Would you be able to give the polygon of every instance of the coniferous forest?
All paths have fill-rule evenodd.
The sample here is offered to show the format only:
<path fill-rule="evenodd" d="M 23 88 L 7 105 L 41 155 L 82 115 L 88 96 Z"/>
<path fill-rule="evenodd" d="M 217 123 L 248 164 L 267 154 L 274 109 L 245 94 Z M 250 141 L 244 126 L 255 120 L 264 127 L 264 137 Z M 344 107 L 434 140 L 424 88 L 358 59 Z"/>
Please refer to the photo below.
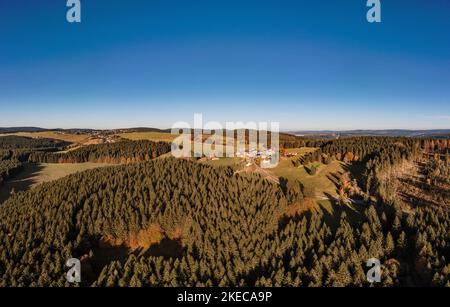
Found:
<path fill-rule="evenodd" d="M 9 136 L 4 136 L 0 137 L 0 149 L 22 149 L 26 148 L 31 149 L 38 149 L 42 150 L 47 149 L 54 149 L 70 145 L 70 143 L 62 141 L 44 138 L 34 138 L 11 135 L 7 135 Z"/>
<path fill-rule="evenodd" d="M 171 149 L 171 144 L 164 142 L 140 141 L 122 141 L 120 142 L 85 146 L 77 149 L 61 153 L 57 153 L 45 151 L 34 151 L 29 157 L 29 162 L 48 163 L 80 163 L 84 162 L 111 163 L 126 163 L 142 161 L 147 161 L 169 152 Z"/>
<path fill-rule="evenodd" d="M 39 152 L 37 151 L 50 152 L 63 148 L 71 144 L 69 143 L 46 138 L 37 139 L 12 135 L 0 137 L 0 187 L 3 182 L 18 172 L 22 167 L 24 162 L 28 161 L 29 157 L 32 152 Z"/>
<path fill-rule="evenodd" d="M 428 302 L 436 295 L 420 295 L 416 288 L 450 288 L 450 0 L 414 1 L 354 0 L 305 1 L 297 0 L 173 0 L 169 1 L 81 0 L 0 0 L 0 289 L 53 287 L 79 291 L 95 288 L 109 293 L 97 297 L 131 305 L 136 292 L 145 293 L 145 302 L 175 303 L 201 305 L 232 303 L 291 304 L 305 303 L 304 293 L 314 295 L 314 303 L 325 298 L 364 305 L 371 302 L 385 304 L 390 299 L 373 293 L 393 292 L 391 288 L 414 288 L 400 298 L 403 304 L 418 297 Z M 372 292 L 363 297 L 316 294 L 312 288 L 332 289 L 345 287 Z M 70 295 L 62 299 L 82 305 L 93 300 L 82 295 Z M 122 296 L 123 288 L 144 288 L 131 294 Z M 43 297 L 45 304 L 60 301 L 51 296 Z M 24 296 L 13 293 L 15 305 Z"/>
<path fill-rule="evenodd" d="M 14 194 L 0 206 L 0 286 L 73 286 L 66 281 L 66 260 L 73 257 L 82 260 L 82 286 L 295 286 L 317 287 L 324 286 L 450 286 L 450 214 L 447 206 L 417 206 L 413 211 L 404 209 L 398 201 L 389 201 L 383 188 L 387 184 L 381 175 L 384 170 L 416 158 L 423 149 L 424 141 L 402 138 L 371 138 L 351 138 L 320 143 L 319 150 L 303 157 L 299 163 L 320 160 L 337 160 L 361 167 L 362 182 L 355 183 L 364 186 L 357 210 L 341 210 L 337 207 L 333 214 L 320 210 L 304 210 L 293 213 L 289 210 L 293 203 L 300 203 L 307 198 L 301 186 L 283 188 L 257 174 L 236 173 L 231 167 L 212 167 L 189 159 L 155 158 L 171 150 L 169 143 L 138 142 L 126 141 L 112 144 L 90 145 L 76 150 L 60 153 L 44 150 L 32 150 L 26 163 L 44 162 L 49 163 L 108 162 L 114 161 L 123 165 L 95 169 L 70 175 L 56 181 L 44 183 L 28 191 Z M 426 164 L 426 179 L 444 184 L 448 178 L 448 160 L 438 158 Z M 366 278 L 366 261 L 376 257 L 382 264 L 382 278 L 379 284 L 370 284 Z M 10 159 L 13 153 L 4 151 L 4 158 L 0 163 L 1 179 L 21 166 L 22 161 Z"/>

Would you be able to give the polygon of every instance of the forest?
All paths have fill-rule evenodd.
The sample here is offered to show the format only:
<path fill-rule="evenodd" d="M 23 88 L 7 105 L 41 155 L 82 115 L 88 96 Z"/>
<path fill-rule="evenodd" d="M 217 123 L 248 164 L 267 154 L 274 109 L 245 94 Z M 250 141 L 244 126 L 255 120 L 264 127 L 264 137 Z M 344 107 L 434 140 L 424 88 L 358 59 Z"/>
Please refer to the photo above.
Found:
<path fill-rule="evenodd" d="M 38 149 L 42 150 L 49 149 L 55 149 L 64 147 L 70 145 L 70 143 L 51 139 L 39 138 L 22 137 L 22 136 L 9 135 L 0 137 L 0 149 L 25 149 L 23 148 L 32 149 Z"/>
<path fill-rule="evenodd" d="M 95 145 L 91 145 L 62 153 L 57 153 L 41 151 L 36 151 L 31 154 L 29 158 L 29 162 L 50 163 L 80 163 L 84 162 L 109 163 L 126 163 L 143 161 L 147 161 L 166 153 L 170 152 L 171 148 L 171 144 L 164 142 L 140 141 L 123 141 L 115 143 L 108 143 Z"/>
<path fill-rule="evenodd" d="M 15 174 L 21 169 L 22 165 L 22 163 L 17 160 L 2 160 L 0 156 L 0 187 L 4 181 L 9 178 Z"/>
<path fill-rule="evenodd" d="M 387 181 L 383 181 L 384 171 L 422 156 L 424 185 L 439 188 L 448 196 L 449 158 L 434 151 L 433 159 L 423 154 L 425 141 L 418 139 L 378 137 L 360 137 L 327 141 L 317 140 L 318 150 L 299 159 L 298 163 L 305 164 L 313 161 L 340 160 L 355 168 L 343 182 L 353 180 L 362 187 L 362 196 L 351 209 L 336 203 L 333 212 L 312 209 L 293 211 L 291 207 L 306 201 L 305 193 L 301 185 L 282 187 L 258 174 L 236 173 L 231 167 L 213 167 L 188 159 L 156 158 L 170 150 L 170 144 L 147 141 L 126 141 L 110 144 L 91 145 L 62 153 L 46 151 L 32 150 L 27 160 L 34 163 L 118 162 L 122 165 L 94 169 L 70 175 L 56 181 L 44 183 L 28 191 L 14 194 L 0 206 L 0 286 L 75 286 L 66 281 L 66 260 L 75 257 L 81 260 L 83 280 L 79 286 L 118 287 L 163 286 L 291 286 L 295 287 L 392 286 L 450 286 L 450 214 L 447 206 L 418 206 L 412 211 L 404 210 L 400 204 L 385 197 Z M 366 278 L 366 260 L 377 257 L 382 264 L 382 283 L 370 284 Z M 21 162 L 11 160 L 12 149 L 1 152 L 0 172 L 7 174 L 19 167 Z"/>
<path fill-rule="evenodd" d="M 401 163 L 402 161 L 411 160 L 418 157 L 421 153 L 421 139 L 393 137 L 353 137 L 324 142 L 319 149 L 299 159 L 298 163 L 303 164 L 307 164 L 316 161 L 320 161 L 324 163 L 328 163 L 332 160 L 337 160 L 352 164 L 354 168 L 359 168 L 361 173 L 359 177 L 359 184 L 365 192 L 367 196 L 373 195 L 378 196 L 383 196 L 383 190 L 380 176 L 386 169 Z"/>
<path fill-rule="evenodd" d="M 36 139 L 11 135 L 0 137 L 0 187 L 4 181 L 11 177 L 20 171 L 24 162 L 28 161 L 29 155 L 34 151 L 54 151 L 60 148 L 63 148 L 70 143 L 58 141 L 51 139 Z"/>
<path fill-rule="evenodd" d="M 71 143 L 50 139 L 38 138 L 39 139 L 12 135 L 8 136 L 0 137 L 0 187 L 4 181 L 18 173 L 25 163 L 81 163 L 85 162 L 106 163 L 115 163 L 120 164 L 143 161 L 148 161 L 157 157 L 170 151 L 171 145 L 165 142 L 139 141 L 130 141 L 124 140 L 120 142 L 85 146 L 71 150 L 62 151 Z"/>

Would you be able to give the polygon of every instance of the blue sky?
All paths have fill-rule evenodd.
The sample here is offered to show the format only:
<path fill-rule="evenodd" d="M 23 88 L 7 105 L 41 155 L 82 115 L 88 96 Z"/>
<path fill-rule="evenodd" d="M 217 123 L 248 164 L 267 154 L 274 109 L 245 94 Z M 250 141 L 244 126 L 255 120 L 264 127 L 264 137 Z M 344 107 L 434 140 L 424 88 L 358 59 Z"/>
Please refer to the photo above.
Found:
<path fill-rule="evenodd" d="M 193 122 L 194 113 L 202 113 L 205 121 L 279 121 L 282 129 L 371 129 L 400 128 L 415 129 L 450 128 L 450 0 L 382 0 L 382 24 L 369 24 L 366 20 L 366 0 L 275 1 L 253 0 L 82 0 L 82 24 L 66 23 L 66 0 L 0 0 L 0 126 L 84 127 L 101 128 L 147 126 L 167 128 L 177 121 Z"/>

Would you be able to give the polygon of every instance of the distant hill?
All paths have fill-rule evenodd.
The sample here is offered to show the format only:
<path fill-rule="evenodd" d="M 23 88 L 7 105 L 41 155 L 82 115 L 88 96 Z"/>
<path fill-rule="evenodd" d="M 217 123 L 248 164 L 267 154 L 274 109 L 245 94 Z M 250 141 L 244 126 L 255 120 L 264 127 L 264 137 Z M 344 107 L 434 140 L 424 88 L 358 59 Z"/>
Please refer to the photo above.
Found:
<path fill-rule="evenodd" d="M 116 129 L 112 129 L 117 133 L 123 133 L 142 132 L 153 132 L 170 133 L 171 131 L 171 129 L 163 129 L 147 127 L 136 127 L 134 128 L 130 128 Z"/>
<path fill-rule="evenodd" d="M 363 136 L 386 136 L 409 137 L 437 137 L 450 138 L 450 129 L 417 130 L 395 129 L 388 129 L 384 130 L 358 130 L 336 131 L 331 130 L 317 131 L 292 131 L 286 132 L 298 136 L 321 137 L 326 137 L 335 138 L 340 137 Z"/>
<path fill-rule="evenodd" d="M 48 129 L 41 128 L 37 127 L 0 127 L 0 133 L 9 133 L 28 132 L 39 132 L 48 131 Z"/>
<path fill-rule="evenodd" d="M 445 138 L 450 138 L 450 129 L 413 130 L 401 129 L 369 130 L 361 130 L 347 130 L 343 131 L 331 130 L 299 130 L 285 131 L 279 134 L 286 136 L 292 135 L 297 136 L 302 136 L 314 138 L 333 139 L 333 138 L 359 136 L 385 136 L 408 137 L 422 137 Z M 170 133 L 172 129 L 163 129 L 148 127 L 140 127 L 117 129 L 106 129 L 102 130 L 98 129 L 81 128 L 61 129 L 62 128 L 51 129 L 36 127 L 0 127 L 0 134 L 24 132 L 34 132 L 57 131 L 61 131 L 69 133 L 91 133 L 95 132 L 112 133 L 150 132 Z"/>
<path fill-rule="evenodd" d="M 41 132 L 55 131 L 69 133 L 91 133 L 95 131 L 102 131 L 100 130 L 91 129 L 85 128 L 74 128 L 66 129 L 56 128 L 52 129 L 36 127 L 0 127 L 0 134 L 26 133 Z"/>

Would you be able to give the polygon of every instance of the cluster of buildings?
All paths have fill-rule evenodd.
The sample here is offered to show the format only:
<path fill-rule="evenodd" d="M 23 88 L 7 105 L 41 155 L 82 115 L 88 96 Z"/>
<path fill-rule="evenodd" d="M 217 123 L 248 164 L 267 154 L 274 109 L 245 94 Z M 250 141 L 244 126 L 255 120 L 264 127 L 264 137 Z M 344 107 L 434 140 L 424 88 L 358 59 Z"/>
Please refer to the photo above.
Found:
<path fill-rule="evenodd" d="M 255 149 L 252 149 L 248 151 L 242 150 L 236 152 L 236 157 L 253 159 L 255 158 L 259 158 L 263 159 L 270 158 L 277 153 L 272 149 L 268 149 L 259 151 Z"/>
<path fill-rule="evenodd" d="M 299 154 L 296 152 L 287 152 L 282 156 L 287 157 L 288 157 L 288 158 L 297 156 Z"/>
<path fill-rule="evenodd" d="M 243 150 L 236 152 L 236 157 L 243 158 L 246 162 L 246 166 L 249 166 L 253 164 L 260 164 L 258 165 L 264 168 L 270 168 L 272 164 L 271 160 L 274 155 L 278 154 L 277 152 L 272 149 L 259 150 L 253 149 L 252 150 L 246 151 Z"/>
<path fill-rule="evenodd" d="M 273 167 L 272 162 L 274 156 L 275 158 L 277 154 L 278 156 L 278 152 L 272 149 L 268 149 L 260 150 L 252 149 L 247 151 L 243 149 L 236 151 L 234 157 L 241 158 L 246 162 L 246 166 L 250 166 L 254 164 L 261 166 L 263 168 L 269 168 Z M 214 152 L 209 154 L 205 155 L 207 159 L 213 160 L 217 160 L 219 159 Z"/>

